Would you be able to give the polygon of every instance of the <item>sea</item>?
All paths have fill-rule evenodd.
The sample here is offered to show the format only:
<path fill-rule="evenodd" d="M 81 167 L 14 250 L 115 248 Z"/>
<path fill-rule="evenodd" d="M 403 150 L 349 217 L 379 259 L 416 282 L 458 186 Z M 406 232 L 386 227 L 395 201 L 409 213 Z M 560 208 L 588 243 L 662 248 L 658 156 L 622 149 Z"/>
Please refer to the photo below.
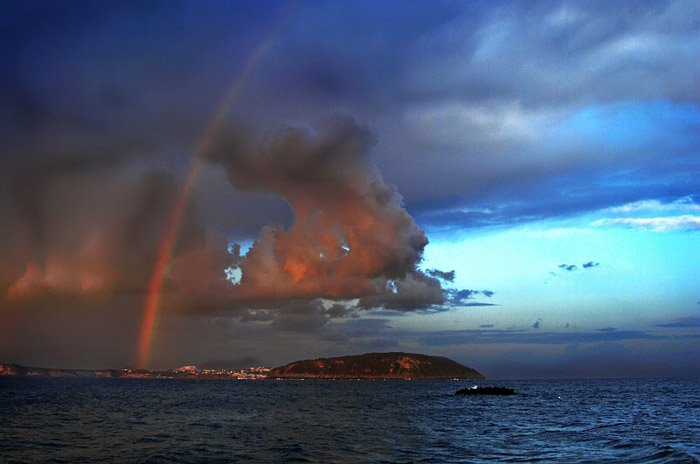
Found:
<path fill-rule="evenodd" d="M 0 377 L 0 463 L 483 463 L 487 462 L 626 463 L 697 463 L 700 459 L 700 379 L 437 381 L 199 380 L 39 378 Z M 517 396 L 454 396 L 456 390 L 474 385 L 489 385 L 515 388 Z"/>

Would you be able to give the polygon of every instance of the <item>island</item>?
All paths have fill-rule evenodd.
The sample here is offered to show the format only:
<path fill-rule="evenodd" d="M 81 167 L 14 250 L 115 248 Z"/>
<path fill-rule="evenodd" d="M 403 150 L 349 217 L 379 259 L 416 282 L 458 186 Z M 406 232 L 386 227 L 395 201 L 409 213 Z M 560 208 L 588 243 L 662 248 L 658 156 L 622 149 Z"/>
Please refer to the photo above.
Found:
<path fill-rule="evenodd" d="M 462 365 L 445 357 L 433 356 L 421 354 L 397 352 L 389 353 L 368 353 L 360 355 L 313 359 L 293 362 L 283 366 L 271 369 L 268 374 L 268 378 L 283 379 L 354 379 L 377 380 L 441 380 L 484 379 L 483 375 L 476 370 Z"/>
<path fill-rule="evenodd" d="M 360 355 L 325 358 L 297 361 L 277 368 L 255 367 L 234 370 L 218 369 L 202 369 L 195 366 L 185 366 L 168 370 L 153 370 L 126 368 L 120 369 L 74 369 L 31 367 L 16 364 L 0 363 L 0 377 L 53 377 L 86 378 L 143 379 L 225 379 L 248 380 L 277 379 L 357 379 L 380 380 L 475 380 L 484 379 L 483 375 L 476 370 L 462 365 L 445 357 L 398 352 L 388 353 L 368 353 Z"/>

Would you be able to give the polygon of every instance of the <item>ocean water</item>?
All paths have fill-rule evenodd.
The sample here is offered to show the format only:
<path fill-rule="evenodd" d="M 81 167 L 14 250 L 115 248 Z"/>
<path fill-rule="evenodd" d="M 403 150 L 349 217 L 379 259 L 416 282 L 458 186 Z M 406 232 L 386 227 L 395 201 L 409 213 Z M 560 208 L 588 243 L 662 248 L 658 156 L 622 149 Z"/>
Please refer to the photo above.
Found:
<path fill-rule="evenodd" d="M 258 381 L 0 378 L 0 463 L 65 462 L 147 463 L 310 462 L 438 463 L 521 462 L 614 462 L 633 463 L 700 462 L 700 379 L 508 381 Z M 521 394 L 510 397 L 454 397 L 455 390 L 474 384 L 514 387 Z"/>

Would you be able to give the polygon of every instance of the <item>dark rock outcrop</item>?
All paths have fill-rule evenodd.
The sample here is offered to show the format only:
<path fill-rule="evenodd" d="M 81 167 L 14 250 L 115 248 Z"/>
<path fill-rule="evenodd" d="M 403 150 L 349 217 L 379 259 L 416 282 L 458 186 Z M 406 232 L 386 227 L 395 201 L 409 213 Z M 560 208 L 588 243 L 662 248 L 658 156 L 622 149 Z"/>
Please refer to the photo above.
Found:
<path fill-rule="evenodd" d="M 484 379 L 483 375 L 474 369 L 462 365 L 447 358 L 420 354 L 394 352 L 390 353 L 369 353 L 360 355 L 297 361 L 280 367 L 274 368 L 268 373 L 268 378 L 295 379 L 398 379 L 427 380 L 450 379 Z"/>
<path fill-rule="evenodd" d="M 505 396 L 516 395 L 515 390 L 509 388 L 503 387 L 490 387 L 492 386 L 482 387 L 475 386 L 462 389 L 456 392 L 455 395 L 467 395 L 471 396 L 482 395 L 488 395 Z"/>

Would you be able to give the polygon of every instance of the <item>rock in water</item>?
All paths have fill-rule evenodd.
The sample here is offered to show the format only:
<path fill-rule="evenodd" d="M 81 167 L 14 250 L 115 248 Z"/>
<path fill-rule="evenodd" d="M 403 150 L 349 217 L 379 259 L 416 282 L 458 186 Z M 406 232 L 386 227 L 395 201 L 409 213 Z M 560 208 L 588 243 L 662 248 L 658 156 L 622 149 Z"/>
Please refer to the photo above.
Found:
<path fill-rule="evenodd" d="M 462 365 L 447 358 L 420 354 L 394 352 L 392 353 L 369 353 L 360 355 L 297 361 L 271 370 L 267 378 L 292 379 L 397 379 L 428 380 L 451 379 L 484 379 L 483 375 L 474 369 Z"/>
<path fill-rule="evenodd" d="M 492 395 L 503 396 L 516 395 L 515 390 L 509 388 L 503 387 L 482 387 L 474 386 L 472 387 L 465 388 L 456 392 L 455 395 Z"/>

